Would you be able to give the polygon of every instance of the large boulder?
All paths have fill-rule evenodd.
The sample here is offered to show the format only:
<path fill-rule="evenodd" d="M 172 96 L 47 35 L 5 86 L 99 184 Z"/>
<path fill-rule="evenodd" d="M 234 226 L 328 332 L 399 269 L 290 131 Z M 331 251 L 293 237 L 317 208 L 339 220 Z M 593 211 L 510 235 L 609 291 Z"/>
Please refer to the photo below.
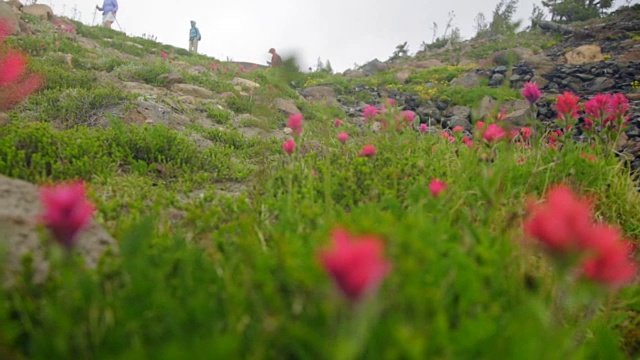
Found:
<path fill-rule="evenodd" d="M 596 62 L 603 61 L 604 57 L 599 46 L 595 45 L 583 45 L 565 54 L 565 58 L 568 65 L 579 65 Z"/>
<path fill-rule="evenodd" d="M 622 62 L 639 62 L 640 60 L 640 45 L 635 45 L 628 50 L 620 56 L 618 60 Z"/>
<path fill-rule="evenodd" d="M 248 88 L 256 88 L 260 87 L 260 83 L 259 85 L 258 83 L 242 78 L 237 77 L 232 80 L 232 85 L 237 86 Z"/>
<path fill-rule="evenodd" d="M 402 83 L 406 83 L 408 79 L 412 74 L 412 71 L 408 69 L 407 69 L 399 71 L 395 74 L 394 75 L 394 79 Z"/>
<path fill-rule="evenodd" d="M 175 84 L 170 87 L 171 91 L 180 93 L 180 94 L 197 98 L 209 99 L 213 97 L 213 93 L 209 90 L 198 86 L 187 84 Z"/>
<path fill-rule="evenodd" d="M 371 61 L 362 66 L 361 69 L 365 74 L 369 75 L 373 75 L 379 72 L 388 70 L 389 69 L 389 65 L 377 59 L 375 59 Z"/>
<path fill-rule="evenodd" d="M 179 73 L 175 72 L 171 72 L 171 73 L 162 74 L 157 78 L 163 80 L 169 85 L 177 84 L 185 82 L 183 76 Z"/>
<path fill-rule="evenodd" d="M 9 26 L 10 35 L 14 35 L 19 33 L 20 31 L 19 23 L 19 19 L 16 13 L 12 7 L 7 3 L 0 1 L 0 18 L 7 22 Z"/>
<path fill-rule="evenodd" d="M 554 62 L 550 58 L 543 54 L 538 54 L 529 57 L 524 60 L 526 65 L 530 66 L 534 70 L 536 74 L 541 75 L 547 74 L 554 70 L 555 66 Z"/>
<path fill-rule="evenodd" d="M 13 7 L 18 10 L 21 10 L 24 5 L 18 0 L 7 0 L 6 3 L 7 4 Z"/>
<path fill-rule="evenodd" d="M 468 72 L 451 81 L 450 84 L 452 86 L 458 86 L 466 88 L 476 87 L 480 85 L 481 77 L 474 72 Z"/>
<path fill-rule="evenodd" d="M 43 4 L 36 4 L 34 5 L 22 6 L 22 12 L 29 15 L 35 16 L 43 20 L 49 20 L 53 18 L 53 12 L 50 6 Z"/>
<path fill-rule="evenodd" d="M 288 115 L 291 115 L 301 113 L 301 112 L 298 108 L 295 103 L 295 101 L 288 99 L 277 98 L 274 103 L 275 107 L 280 111 Z"/>
<path fill-rule="evenodd" d="M 23 257 L 30 253 L 33 263 L 34 276 L 33 281 L 40 283 L 46 279 L 49 269 L 49 265 L 45 256 L 45 247 L 54 245 L 47 241 L 41 241 L 37 218 L 42 211 L 40 203 L 38 187 L 30 183 L 20 180 L 10 178 L 0 175 L 0 245 L 8 251 L 7 273 L 3 279 L 5 283 L 11 284 L 13 278 L 12 273 L 18 272 L 22 270 L 21 266 Z M 102 255 L 108 250 L 117 251 L 117 243 L 100 225 L 93 221 L 80 233 L 76 248 L 83 257 L 87 267 L 96 267 Z"/>
<path fill-rule="evenodd" d="M 313 101 L 318 101 L 326 103 L 332 105 L 336 105 L 338 104 L 335 91 L 333 87 L 327 86 L 313 86 L 301 90 L 300 93 L 306 100 Z"/>
<path fill-rule="evenodd" d="M 367 75 L 364 71 L 360 70 L 348 69 L 343 72 L 343 76 L 350 78 L 359 78 L 366 77 Z"/>

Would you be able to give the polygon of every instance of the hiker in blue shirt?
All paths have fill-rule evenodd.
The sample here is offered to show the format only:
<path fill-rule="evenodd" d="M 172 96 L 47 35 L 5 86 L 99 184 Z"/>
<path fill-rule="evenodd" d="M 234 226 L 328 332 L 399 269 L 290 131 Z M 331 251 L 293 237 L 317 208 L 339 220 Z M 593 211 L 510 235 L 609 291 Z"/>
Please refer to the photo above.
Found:
<path fill-rule="evenodd" d="M 192 20 L 191 22 L 191 26 L 189 38 L 189 51 L 192 52 L 197 53 L 198 43 L 201 39 L 201 35 L 199 30 L 196 26 L 196 22 Z"/>
<path fill-rule="evenodd" d="M 96 5 L 96 9 L 103 12 L 103 19 L 102 23 L 104 27 L 111 28 L 112 23 L 117 19 L 115 17 L 118 10 L 118 5 L 117 0 L 104 0 L 102 8 Z"/>

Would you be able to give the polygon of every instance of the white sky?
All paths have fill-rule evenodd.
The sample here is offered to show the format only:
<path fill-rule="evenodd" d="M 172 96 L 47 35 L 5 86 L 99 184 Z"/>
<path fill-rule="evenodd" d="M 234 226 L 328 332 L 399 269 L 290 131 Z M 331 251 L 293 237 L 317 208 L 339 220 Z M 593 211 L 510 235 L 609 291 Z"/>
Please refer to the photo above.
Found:
<path fill-rule="evenodd" d="M 297 54 L 301 68 L 314 67 L 319 56 L 324 61 L 329 59 L 335 71 L 341 71 L 377 58 L 382 61 L 387 60 L 397 45 L 407 41 L 410 52 L 415 54 L 423 41 L 430 42 L 433 35 L 431 28 L 433 21 L 438 22 L 438 36 L 443 33 L 450 10 L 455 12 L 454 26 L 460 27 L 464 39 L 475 35 L 473 18 L 481 10 L 489 20 L 492 12 L 499 0 L 397 0 L 393 1 L 369 0 L 192 0 L 170 1 L 148 0 L 119 0 L 118 23 L 123 31 L 131 35 L 154 34 L 160 42 L 187 48 L 190 20 L 195 20 L 203 38 L 199 45 L 199 52 L 224 60 L 246 61 L 264 64 L 271 58 L 267 50 L 273 46 L 283 56 Z M 73 17 L 73 7 L 77 9 L 79 15 L 75 18 L 87 24 L 93 23 L 95 4 L 102 6 L 102 0 L 40 0 L 39 3 L 51 5 L 56 15 Z M 520 0 L 515 18 L 523 20 L 523 25 L 528 25 L 533 3 L 539 4 L 540 0 Z M 99 11 L 94 18 L 97 25 L 100 21 L 101 15 Z M 626 0 L 616 0 L 613 5 L 622 5 Z M 640 0 L 632 0 L 633 5 Z"/>

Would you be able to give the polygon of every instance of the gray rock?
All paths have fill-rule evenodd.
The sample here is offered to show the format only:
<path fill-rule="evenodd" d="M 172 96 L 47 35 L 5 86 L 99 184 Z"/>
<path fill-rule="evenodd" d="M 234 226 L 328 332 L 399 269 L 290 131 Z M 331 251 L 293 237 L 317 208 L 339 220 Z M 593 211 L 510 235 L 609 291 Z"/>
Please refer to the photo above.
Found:
<path fill-rule="evenodd" d="M 366 77 L 367 74 L 364 71 L 360 70 L 359 70 L 348 69 L 343 72 L 343 76 L 351 78 L 359 78 Z"/>
<path fill-rule="evenodd" d="M 447 115 L 449 116 L 453 116 L 458 117 L 462 119 L 470 119 L 471 109 L 466 106 L 456 105 L 451 107 L 451 108 L 447 110 Z"/>
<path fill-rule="evenodd" d="M 476 87 L 480 85 L 480 76 L 472 72 L 468 72 L 453 80 L 450 83 L 451 86 L 458 86 L 466 88 Z"/>
<path fill-rule="evenodd" d="M 503 81 L 504 82 L 505 77 L 506 76 L 500 73 L 496 73 L 492 75 L 489 81 L 489 86 L 497 87 L 498 86 L 502 85 Z"/>
<path fill-rule="evenodd" d="M 19 18 L 14 10 L 11 5 L 0 0 L 0 18 L 4 19 L 7 23 L 9 25 L 9 29 L 10 35 L 17 35 L 20 31 Z"/>
<path fill-rule="evenodd" d="M 178 73 L 174 72 L 166 74 L 161 74 L 158 78 L 167 82 L 168 85 L 178 84 L 180 83 L 184 83 L 184 79 L 182 75 Z"/>
<path fill-rule="evenodd" d="M 232 85 L 237 86 L 248 88 L 257 88 L 261 86 L 259 84 L 249 80 L 237 77 L 232 80 Z"/>
<path fill-rule="evenodd" d="M 335 91 L 332 86 L 313 86 L 301 90 L 300 93 L 304 98 L 310 101 L 321 101 L 332 105 L 336 105 L 338 104 Z"/>
<path fill-rule="evenodd" d="M 501 66 L 497 66 L 494 70 L 495 73 L 502 74 L 506 74 L 507 70 L 508 70 L 506 66 L 502 65 Z"/>
<path fill-rule="evenodd" d="M 8 250 L 7 272 L 4 277 L 4 284 L 11 285 L 14 273 L 21 271 L 21 258 L 27 254 L 31 254 L 34 268 L 34 282 L 39 283 L 45 281 L 49 270 L 49 265 L 45 255 L 45 247 L 54 245 L 49 241 L 41 242 L 37 218 L 42 211 L 40 203 L 39 190 L 35 185 L 24 181 L 10 178 L 0 175 L 0 245 Z M 102 255 L 108 250 L 117 253 L 117 243 L 100 225 L 93 221 L 79 234 L 76 249 L 84 258 L 87 267 L 96 267 Z"/>
<path fill-rule="evenodd" d="M 614 87 L 615 87 L 616 83 L 616 81 L 610 78 L 604 77 L 599 77 L 594 80 L 593 81 L 586 84 L 586 88 L 589 90 L 593 92 L 601 92 L 609 90 Z"/>
<path fill-rule="evenodd" d="M 583 81 L 575 77 L 568 77 L 562 81 L 562 84 L 569 88 L 570 89 L 574 92 L 580 92 L 583 88 Z"/>
<path fill-rule="evenodd" d="M 275 107 L 280 111 L 288 115 L 296 114 L 301 112 L 297 107 L 294 101 L 289 99 L 276 98 L 275 103 Z"/>
<path fill-rule="evenodd" d="M 466 118 L 462 118 L 458 116 L 452 116 L 452 117 L 448 119 L 450 129 L 451 128 L 453 128 L 457 126 L 461 126 L 463 127 L 465 131 L 471 131 L 472 129 L 472 125 L 468 119 Z"/>
<path fill-rule="evenodd" d="M 362 66 L 361 69 L 365 74 L 369 75 L 373 75 L 379 72 L 388 70 L 389 69 L 389 65 L 378 60 L 379 59 L 375 59 L 371 61 Z"/>
<path fill-rule="evenodd" d="M 171 91 L 177 92 L 187 96 L 192 96 L 190 97 L 209 99 L 213 97 L 213 93 L 209 90 L 198 86 L 187 84 L 175 84 L 170 87 Z"/>
<path fill-rule="evenodd" d="M 50 6 L 43 4 L 36 4 L 34 5 L 23 6 L 21 10 L 23 13 L 38 17 L 42 20 L 49 20 L 53 18 L 53 12 Z"/>

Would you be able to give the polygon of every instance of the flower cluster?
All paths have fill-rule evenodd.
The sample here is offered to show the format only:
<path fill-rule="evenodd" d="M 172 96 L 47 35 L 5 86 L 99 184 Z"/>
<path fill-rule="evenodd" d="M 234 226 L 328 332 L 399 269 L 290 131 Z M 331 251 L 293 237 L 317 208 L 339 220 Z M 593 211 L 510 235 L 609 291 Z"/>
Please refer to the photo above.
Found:
<path fill-rule="evenodd" d="M 11 49 L 6 49 L 4 45 L 4 40 L 10 33 L 8 21 L 0 18 L 0 110 L 5 110 L 11 108 L 19 103 L 29 95 L 39 89 L 42 84 L 42 78 L 38 75 L 26 73 L 27 59 L 26 55 L 18 51 Z"/>
<path fill-rule="evenodd" d="M 603 129 L 616 129 L 624 127 L 627 121 L 626 114 L 630 108 L 628 99 L 622 94 L 599 94 L 584 103 L 585 117 L 585 130 L 593 130 L 594 126 Z"/>
<path fill-rule="evenodd" d="M 559 185 L 550 189 L 546 197 L 546 203 L 532 206 L 530 218 L 523 224 L 526 235 L 537 240 L 552 254 L 561 259 L 578 259 L 583 275 L 589 279 L 615 287 L 623 285 L 634 278 L 636 271 L 636 266 L 629 258 L 631 246 L 628 242 L 621 240 L 619 231 L 609 225 L 596 223 L 592 219 L 590 202 L 579 198 L 566 186 Z"/>

